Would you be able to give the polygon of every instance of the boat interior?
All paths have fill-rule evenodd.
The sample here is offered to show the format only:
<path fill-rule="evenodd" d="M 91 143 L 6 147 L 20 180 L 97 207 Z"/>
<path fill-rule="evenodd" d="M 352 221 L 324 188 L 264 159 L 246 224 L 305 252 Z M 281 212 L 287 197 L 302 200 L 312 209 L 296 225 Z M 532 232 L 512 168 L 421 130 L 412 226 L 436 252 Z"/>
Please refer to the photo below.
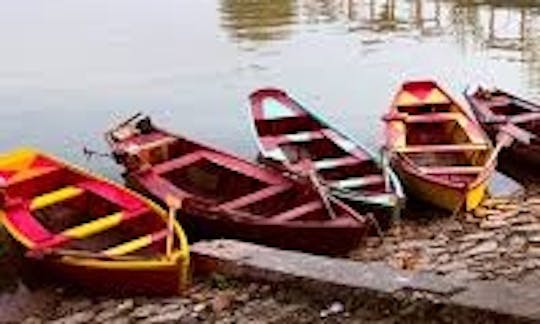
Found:
<path fill-rule="evenodd" d="M 401 120 L 404 126 L 403 132 L 400 136 L 404 137 L 404 146 L 397 150 L 407 162 L 416 166 L 421 173 L 437 177 L 455 183 L 459 182 L 470 183 L 484 170 L 484 166 L 490 156 L 491 146 L 483 140 L 483 136 L 472 135 L 467 117 L 462 114 L 457 106 L 450 102 L 445 103 L 402 106 L 397 106 L 398 115 L 396 119 Z"/>
<path fill-rule="evenodd" d="M 139 200 L 111 185 L 75 172 L 38 155 L 35 159 L 42 166 L 20 170 L 8 184 L 7 215 L 20 232 L 24 234 L 39 247 L 58 248 L 100 253 L 106 256 L 142 256 L 149 257 L 159 255 L 165 252 L 165 239 L 167 235 L 166 223 L 162 217 Z M 175 239 L 175 246 L 180 243 Z"/>
<path fill-rule="evenodd" d="M 197 197 L 212 205 L 214 210 L 234 214 L 248 214 L 255 217 L 265 217 L 277 221 L 303 221 L 329 219 L 329 215 L 316 191 L 307 186 L 302 186 L 300 191 L 298 185 L 286 180 L 282 175 L 233 157 L 202 146 L 181 137 L 173 136 L 155 129 L 151 134 L 140 134 L 136 140 L 138 144 L 138 156 L 152 167 L 152 180 L 155 184 L 163 180 L 167 183 L 161 186 L 172 186 L 176 192 L 180 192 L 192 197 Z M 340 216 L 345 216 L 347 211 L 340 206 L 335 206 L 336 213 Z"/>
<path fill-rule="evenodd" d="M 301 172 L 310 167 L 325 181 L 331 185 L 344 189 L 358 191 L 368 194 L 385 193 L 385 184 L 380 167 L 374 162 L 370 156 L 356 145 L 318 121 L 307 113 L 303 113 L 277 119 L 256 119 L 256 126 L 261 142 L 277 146 L 283 152 L 294 169 Z M 355 147 L 356 151 L 355 156 L 339 145 L 339 141 L 349 147 Z M 311 160 L 313 165 L 305 165 L 304 160 Z"/>

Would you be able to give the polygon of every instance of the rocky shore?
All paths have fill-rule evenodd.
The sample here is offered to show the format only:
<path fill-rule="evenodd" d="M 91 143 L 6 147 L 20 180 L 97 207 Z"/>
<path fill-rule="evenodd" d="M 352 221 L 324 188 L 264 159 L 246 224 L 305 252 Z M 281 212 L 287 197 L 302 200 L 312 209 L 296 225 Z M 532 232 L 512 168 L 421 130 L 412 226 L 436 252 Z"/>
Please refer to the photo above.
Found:
<path fill-rule="evenodd" d="M 459 314 L 443 308 L 434 313 L 432 308 L 426 308 L 412 296 L 386 302 L 367 296 L 347 296 L 323 291 L 319 294 L 307 293 L 296 287 L 260 282 L 245 282 L 233 280 L 220 276 L 214 276 L 208 279 L 198 278 L 192 287 L 184 296 L 164 298 L 136 297 L 122 298 L 98 296 L 87 296 L 81 291 L 55 287 L 31 290 L 20 284 L 11 291 L 0 296 L 0 322 L 5 323 L 184 323 L 319 323 L 433 323 L 458 322 L 461 317 L 467 322 L 467 314 Z M 358 249 L 350 253 L 350 259 L 361 261 L 383 261 L 398 269 L 448 275 L 460 280 L 486 280 L 505 279 L 526 285 L 527 281 L 540 279 L 540 192 L 530 189 L 524 196 L 513 198 L 490 198 L 473 212 L 451 217 L 432 211 L 427 212 L 423 206 L 412 206 L 400 222 L 386 231 L 384 237 L 374 236 L 367 238 Z"/>

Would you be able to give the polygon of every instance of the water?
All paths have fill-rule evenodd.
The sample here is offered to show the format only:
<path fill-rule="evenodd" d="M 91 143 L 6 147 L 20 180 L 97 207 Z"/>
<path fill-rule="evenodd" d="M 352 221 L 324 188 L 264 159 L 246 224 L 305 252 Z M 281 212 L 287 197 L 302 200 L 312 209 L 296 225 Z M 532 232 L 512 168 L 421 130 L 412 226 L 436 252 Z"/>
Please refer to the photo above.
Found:
<path fill-rule="evenodd" d="M 247 111 L 247 95 L 257 87 L 274 86 L 286 89 L 295 97 L 328 118 L 334 124 L 373 150 L 382 142 L 380 117 L 387 108 L 394 92 L 401 81 L 411 78 L 432 78 L 438 80 L 457 95 L 470 83 L 494 84 L 533 98 L 540 98 L 540 67 L 538 53 L 540 41 L 540 6 L 533 1 L 341 0 L 230 0 L 158 1 L 59 0 L 55 1 L 4 1 L 0 15 L 0 111 L 0 151 L 23 145 L 37 146 L 118 180 L 118 170 L 111 161 L 100 159 L 86 161 L 82 153 L 83 145 L 99 150 L 107 150 L 101 135 L 107 126 L 139 110 L 150 113 L 157 123 L 183 134 L 249 157 L 256 152 Z M 519 5 L 498 5 L 502 3 L 519 3 Z"/>

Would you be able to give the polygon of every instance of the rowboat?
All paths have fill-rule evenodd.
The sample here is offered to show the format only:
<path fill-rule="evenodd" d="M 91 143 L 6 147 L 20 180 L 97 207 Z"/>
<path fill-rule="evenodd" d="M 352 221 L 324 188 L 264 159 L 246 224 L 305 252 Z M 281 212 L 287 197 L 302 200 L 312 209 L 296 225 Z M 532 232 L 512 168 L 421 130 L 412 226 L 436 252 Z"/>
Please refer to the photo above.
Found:
<path fill-rule="evenodd" d="M 414 81 L 404 83 L 396 94 L 389 112 L 383 118 L 386 124 L 386 148 L 391 165 L 402 181 L 407 193 L 441 208 L 452 211 L 472 210 L 481 202 L 485 194 L 487 183 L 495 168 L 497 155 L 489 139 L 480 127 L 454 99 L 433 81 Z"/>
<path fill-rule="evenodd" d="M 527 166 L 540 166 L 540 105 L 527 101 L 505 91 L 497 89 L 489 90 L 480 87 L 472 92 L 465 91 L 465 96 L 470 104 L 479 122 L 490 136 L 494 140 L 501 126 L 509 123 L 519 128 L 524 136 L 528 137 L 528 144 L 522 142 L 513 144 L 505 151 L 514 166 L 525 164 Z M 536 169 L 530 169 L 531 172 Z"/>
<path fill-rule="evenodd" d="M 260 152 L 264 162 L 277 167 L 284 171 L 299 175 L 314 173 L 322 184 L 328 187 L 331 194 L 342 199 L 361 212 L 368 212 L 379 209 L 387 213 L 378 212 L 379 220 L 390 213 L 397 216 L 405 198 L 398 179 L 390 169 L 379 164 L 367 150 L 330 126 L 325 121 L 302 106 L 284 91 L 271 88 L 266 88 L 253 92 L 250 96 L 252 119 Z"/>
<path fill-rule="evenodd" d="M 188 279 L 189 256 L 187 240 L 180 225 L 161 208 L 138 194 L 102 178 L 95 176 L 61 160 L 31 148 L 21 148 L 0 156 L 0 218 L 5 227 L 26 253 L 27 261 L 42 273 L 57 280 L 83 287 L 87 290 L 119 294 L 141 293 L 146 294 L 176 294 L 186 286 Z"/>
<path fill-rule="evenodd" d="M 163 203 L 167 194 L 181 198 L 183 202 L 183 213 L 180 220 L 186 228 L 193 229 L 196 237 L 225 237 L 241 239 L 278 247 L 325 254 L 341 254 L 357 246 L 370 224 L 368 220 L 339 200 L 325 201 L 309 185 L 285 176 L 278 172 L 247 161 L 228 153 L 168 132 L 153 125 L 149 118 L 138 115 L 107 132 L 106 138 L 118 163 L 125 167 L 125 178 L 128 185 Z"/>

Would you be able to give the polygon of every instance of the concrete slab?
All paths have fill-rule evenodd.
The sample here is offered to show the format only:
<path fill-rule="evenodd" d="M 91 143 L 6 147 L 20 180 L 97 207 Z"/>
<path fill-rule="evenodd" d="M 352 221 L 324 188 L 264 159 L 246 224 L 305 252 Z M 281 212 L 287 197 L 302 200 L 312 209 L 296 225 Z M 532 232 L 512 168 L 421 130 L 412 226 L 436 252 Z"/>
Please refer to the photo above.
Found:
<path fill-rule="evenodd" d="M 322 286 L 356 294 L 365 293 L 380 295 L 386 298 L 393 298 L 397 296 L 410 295 L 416 300 L 432 303 L 438 307 L 442 304 L 452 308 L 462 309 L 475 313 L 484 313 L 496 315 L 503 315 L 515 320 L 540 320 L 540 286 L 523 285 L 504 281 L 491 282 L 485 281 L 462 281 L 451 277 L 424 272 L 414 272 L 400 271 L 380 262 L 367 263 L 314 255 L 298 252 L 281 250 L 233 240 L 215 240 L 195 243 L 191 248 L 196 274 L 220 273 L 230 277 L 273 282 L 288 282 L 301 283 L 307 289 L 312 288 L 320 293 Z"/>

